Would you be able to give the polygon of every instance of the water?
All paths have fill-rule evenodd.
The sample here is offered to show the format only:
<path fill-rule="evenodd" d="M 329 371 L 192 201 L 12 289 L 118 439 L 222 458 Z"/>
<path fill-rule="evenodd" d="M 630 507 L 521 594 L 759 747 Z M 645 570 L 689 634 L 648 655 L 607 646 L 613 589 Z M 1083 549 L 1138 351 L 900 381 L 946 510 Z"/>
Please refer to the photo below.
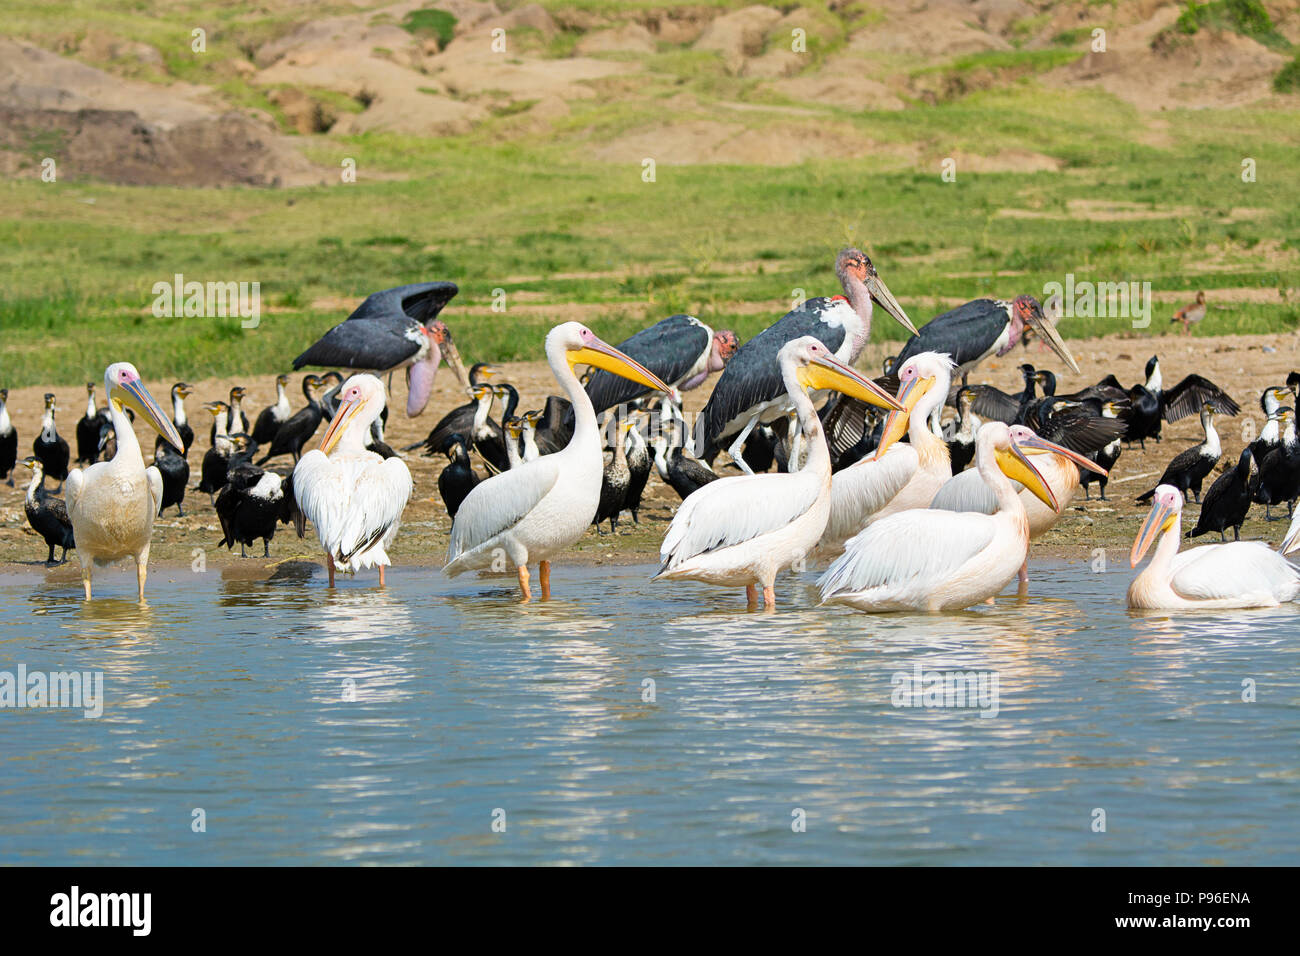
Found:
<path fill-rule="evenodd" d="M 1027 604 L 1013 596 L 965 615 L 874 617 L 812 608 L 811 575 L 780 582 L 776 615 L 744 614 L 741 595 L 690 585 L 649 584 L 649 567 L 555 568 L 555 602 L 519 608 L 507 583 L 397 567 L 380 593 L 369 575 L 328 594 L 320 574 L 288 564 L 269 582 L 156 570 L 145 612 L 129 601 L 135 582 L 122 571 L 96 578 L 101 600 L 83 607 L 78 584 L 51 586 L 34 577 L 0 578 L 0 670 L 103 670 L 106 704 L 98 720 L 71 710 L 0 710 L 0 863 L 265 864 L 409 863 L 1296 864 L 1300 794 L 1300 619 L 1296 608 L 1208 615 L 1131 615 L 1122 604 L 1129 573 L 1037 563 Z M 923 667 L 997 672 L 998 715 L 982 718 L 978 708 L 895 708 L 893 674 Z M 1244 680 L 1255 681 L 1257 701 L 1242 702 Z M 207 832 L 192 831 L 195 808 L 204 811 Z M 1093 832 L 1095 809 L 1105 810 L 1105 832 Z M 492 830 L 495 811 L 504 811 L 505 833 Z"/>

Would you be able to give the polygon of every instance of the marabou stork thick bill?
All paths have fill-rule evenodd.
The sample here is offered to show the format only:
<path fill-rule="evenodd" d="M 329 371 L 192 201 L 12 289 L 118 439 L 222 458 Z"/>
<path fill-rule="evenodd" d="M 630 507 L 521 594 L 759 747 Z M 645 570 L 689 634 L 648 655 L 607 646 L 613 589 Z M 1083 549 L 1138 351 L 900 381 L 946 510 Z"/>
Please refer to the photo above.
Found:
<path fill-rule="evenodd" d="M 753 428 L 784 417 L 793 407 L 776 357 L 784 346 L 794 340 L 811 334 L 825 345 L 839 362 L 852 366 L 870 337 L 874 300 L 915 336 L 917 330 L 878 274 L 870 259 L 861 251 L 849 247 L 838 254 L 835 270 L 845 294 L 841 296 L 810 298 L 744 344 L 729 361 L 699 419 L 696 445 L 708 463 L 725 447 L 733 462 L 746 474 L 753 473 L 741 457 L 744 444 Z M 825 397 L 821 391 L 814 398 Z"/>
<path fill-rule="evenodd" d="M 466 377 L 449 331 L 436 317 L 459 290 L 453 282 L 429 282 L 401 286 L 372 294 L 343 322 L 332 328 L 293 361 L 294 371 L 308 365 L 382 374 L 400 368 L 407 368 L 407 416 L 418 416 L 427 405 L 439 363 L 445 358 L 462 385 L 466 385 Z"/>
<path fill-rule="evenodd" d="M 1009 302 L 991 299 L 974 300 L 933 318 L 908 342 L 898 356 L 898 364 L 921 352 L 936 352 L 949 355 L 957 366 L 956 374 L 964 378 L 976 366 L 990 356 L 1005 356 L 1017 345 L 1027 327 L 1032 327 L 1073 372 L 1079 373 L 1078 365 L 1053 324 L 1045 315 L 1038 301 L 1030 295 L 1021 295 Z"/>
<path fill-rule="evenodd" d="M 715 331 L 695 317 L 676 313 L 614 345 L 618 350 L 632 358 L 673 388 L 684 391 L 699 387 L 711 373 L 722 371 L 739 346 L 736 334 L 728 329 Z M 640 384 L 601 369 L 594 369 L 587 378 L 585 388 L 597 413 L 649 394 L 651 390 Z"/>

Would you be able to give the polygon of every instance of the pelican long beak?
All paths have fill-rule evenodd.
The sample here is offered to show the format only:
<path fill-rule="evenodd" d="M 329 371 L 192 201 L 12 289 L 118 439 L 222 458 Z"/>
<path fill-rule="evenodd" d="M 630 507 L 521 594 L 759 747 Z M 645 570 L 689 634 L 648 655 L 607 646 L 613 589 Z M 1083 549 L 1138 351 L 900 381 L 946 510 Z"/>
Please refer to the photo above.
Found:
<path fill-rule="evenodd" d="M 1017 442 L 1013 440 L 1008 449 L 996 451 L 995 457 L 998 467 L 1007 477 L 1019 482 L 1052 510 L 1059 513 L 1059 503 L 1053 490 Z"/>
<path fill-rule="evenodd" d="M 121 405 L 128 406 L 144 417 L 151 426 L 179 452 L 184 453 L 183 441 L 172 421 L 163 412 L 156 401 L 139 379 L 125 383 L 113 385 L 110 397 Z"/>
<path fill-rule="evenodd" d="M 1079 366 L 1057 330 L 1053 321 L 1040 312 L 1036 312 L 1030 319 L 1031 324 L 1042 335 L 1043 339 L 1049 346 L 1066 364 L 1077 375 L 1080 371 Z"/>
<path fill-rule="evenodd" d="M 796 378 L 805 389 L 821 390 L 830 389 L 878 407 L 894 410 L 902 407 L 894 397 L 845 363 L 828 355 L 813 357 L 808 364 L 797 368 Z"/>
<path fill-rule="evenodd" d="M 1177 519 L 1177 511 L 1163 504 L 1155 503 L 1144 521 L 1135 540 L 1130 553 L 1130 567 L 1136 567 L 1158 536 L 1169 529 Z"/>
<path fill-rule="evenodd" d="M 919 332 L 883 281 L 878 275 L 874 274 L 868 276 L 865 284 L 873 299 L 879 303 L 897 321 L 902 325 L 913 335 L 919 334 Z"/>
<path fill-rule="evenodd" d="M 1108 470 L 1089 459 L 1075 452 L 1035 435 L 1022 441 L 1017 442 L 1018 447 L 1030 454 L 1049 453 L 1061 456 L 1071 461 L 1080 467 L 1094 472 L 1102 476 L 1108 476 Z"/>
<path fill-rule="evenodd" d="M 617 349 L 596 338 L 586 346 L 568 353 L 568 359 L 571 367 L 578 364 L 582 364 L 601 369 L 659 391 L 671 394 L 671 388 L 642 365 Z"/>
<path fill-rule="evenodd" d="M 878 460 L 897 442 L 906 434 L 910 421 L 911 413 L 921 399 L 934 385 L 937 380 L 933 377 L 922 378 L 918 377 L 905 383 L 898 396 L 899 410 L 892 411 L 885 421 L 880 442 L 874 457 Z"/>
<path fill-rule="evenodd" d="M 341 401 L 327 431 L 322 439 L 319 449 L 326 455 L 330 454 L 337 444 L 343 433 L 365 404 L 365 400 L 348 399 Z"/>

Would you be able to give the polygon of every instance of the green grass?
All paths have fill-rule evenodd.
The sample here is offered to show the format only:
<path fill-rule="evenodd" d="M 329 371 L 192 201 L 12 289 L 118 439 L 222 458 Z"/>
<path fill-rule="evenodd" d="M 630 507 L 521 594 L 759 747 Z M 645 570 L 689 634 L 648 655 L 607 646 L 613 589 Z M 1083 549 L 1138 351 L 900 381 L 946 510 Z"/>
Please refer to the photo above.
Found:
<path fill-rule="evenodd" d="M 409 12 L 402 22 L 403 28 L 416 35 L 424 35 L 436 37 L 440 48 L 444 48 L 454 36 L 457 18 L 446 11 L 437 9 L 422 9 Z"/>

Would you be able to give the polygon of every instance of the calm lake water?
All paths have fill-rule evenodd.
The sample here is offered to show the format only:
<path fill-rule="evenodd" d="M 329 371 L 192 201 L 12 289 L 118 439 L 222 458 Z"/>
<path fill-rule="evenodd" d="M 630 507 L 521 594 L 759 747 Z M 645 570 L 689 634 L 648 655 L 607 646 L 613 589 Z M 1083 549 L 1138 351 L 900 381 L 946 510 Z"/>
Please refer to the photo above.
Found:
<path fill-rule="evenodd" d="M 0 671 L 103 671 L 105 704 L 99 719 L 68 709 L 0 709 L 0 863 L 129 864 L 711 863 L 732 864 L 1294 864 L 1300 861 L 1300 615 L 1295 608 L 1198 616 L 1132 615 L 1123 608 L 1128 569 L 1093 575 L 1086 566 L 1036 563 L 1028 602 L 1006 595 L 994 606 L 955 616 L 877 616 L 813 609 L 812 574 L 780 581 L 777 614 L 745 614 L 742 594 L 649 582 L 650 567 L 555 568 L 556 601 L 520 609 L 504 579 L 446 579 L 436 570 L 395 568 L 383 593 L 369 574 L 327 593 L 322 572 L 291 564 L 265 583 L 166 569 L 151 575 L 149 609 L 135 607 L 133 578 L 121 570 L 96 578 L 100 600 L 84 608 L 78 584 L 49 586 L 36 576 L 0 578 Z M 997 678 L 997 707 L 895 707 L 919 665 L 925 682 L 936 672 L 973 671 Z M 207 832 L 193 832 L 194 809 L 203 809 Z M 1243 681 L 1253 681 L 1257 700 L 1243 703 Z"/>

